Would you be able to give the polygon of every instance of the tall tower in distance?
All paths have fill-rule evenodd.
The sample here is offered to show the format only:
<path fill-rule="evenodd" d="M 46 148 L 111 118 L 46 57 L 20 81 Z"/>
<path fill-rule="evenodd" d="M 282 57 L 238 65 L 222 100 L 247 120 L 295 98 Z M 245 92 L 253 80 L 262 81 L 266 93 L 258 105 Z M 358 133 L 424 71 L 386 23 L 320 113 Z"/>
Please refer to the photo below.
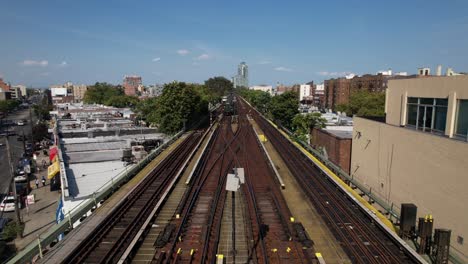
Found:
<path fill-rule="evenodd" d="M 234 88 L 246 87 L 247 88 L 249 87 L 248 74 L 248 67 L 246 63 L 245 62 L 241 62 L 238 66 L 238 70 L 237 75 L 232 78 Z"/>

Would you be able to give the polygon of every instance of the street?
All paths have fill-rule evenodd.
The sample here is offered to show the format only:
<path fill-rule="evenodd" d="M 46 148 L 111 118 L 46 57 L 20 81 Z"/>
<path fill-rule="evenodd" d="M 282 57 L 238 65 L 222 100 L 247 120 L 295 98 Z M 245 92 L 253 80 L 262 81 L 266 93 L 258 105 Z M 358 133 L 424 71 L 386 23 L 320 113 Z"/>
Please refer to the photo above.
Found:
<path fill-rule="evenodd" d="M 10 147 L 10 153 L 13 167 L 16 168 L 18 160 L 22 155 L 24 151 L 23 142 L 17 140 L 18 136 L 23 134 L 24 130 L 24 135 L 30 138 L 31 134 L 31 124 L 29 116 L 29 109 L 23 109 L 13 113 L 9 114 L 3 121 L 10 120 L 26 120 L 24 126 L 10 126 L 7 131 L 15 131 L 16 135 L 7 137 L 0 137 L 0 144 L 3 144 L 0 147 L 0 198 L 7 194 L 11 183 L 10 167 L 9 167 L 7 150 L 6 145 L 6 140 L 8 139 Z M 1 131 L 5 131 L 7 128 L 3 127 Z M 33 115 L 33 123 L 36 120 Z"/>

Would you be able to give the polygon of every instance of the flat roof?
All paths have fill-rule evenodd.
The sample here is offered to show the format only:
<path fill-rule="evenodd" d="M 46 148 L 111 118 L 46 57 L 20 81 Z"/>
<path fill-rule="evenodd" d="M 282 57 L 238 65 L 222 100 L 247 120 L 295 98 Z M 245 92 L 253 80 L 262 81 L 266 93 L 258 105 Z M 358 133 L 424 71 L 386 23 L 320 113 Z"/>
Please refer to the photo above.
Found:
<path fill-rule="evenodd" d="M 69 164 L 66 169 L 68 181 L 68 188 L 70 196 L 74 199 L 81 198 L 90 198 L 89 196 L 93 194 L 96 190 L 104 185 L 119 174 L 124 172 L 126 169 L 123 162 L 119 160 L 120 161 L 111 161 L 87 163 L 81 163 Z M 127 169 L 131 169 L 130 165 Z"/>
<path fill-rule="evenodd" d="M 322 129 L 327 132 L 329 132 L 328 133 L 340 138 L 347 139 L 351 139 L 353 135 L 353 131 L 345 130 L 336 130 Z"/>

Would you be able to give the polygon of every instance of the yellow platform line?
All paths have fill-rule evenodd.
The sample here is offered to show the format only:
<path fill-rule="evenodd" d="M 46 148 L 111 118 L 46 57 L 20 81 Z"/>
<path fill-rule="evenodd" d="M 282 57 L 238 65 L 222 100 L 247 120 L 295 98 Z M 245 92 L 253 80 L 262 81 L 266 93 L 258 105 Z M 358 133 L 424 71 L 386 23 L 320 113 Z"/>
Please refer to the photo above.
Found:
<path fill-rule="evenodd" d="M 266 119 L 270 124 L 274 126 L 277 130 L 298 148 L 306 155 L 311 159 L 324 171 L 330 176 L 347 191 L 357 200 L 368 209 L 378 217 L 382 222 L 384 224 L 394 232 L 396 233 L 395 227 L 391 221 L 390 221 L 381 213 L 368 202 L 363 198 L 353 189 L 348 185 L 339 177 L 318 159 L 308 151 L 301 146 L 300 144 L 293 140 L 283 131 L 275 124 L 270 120 Z"/>

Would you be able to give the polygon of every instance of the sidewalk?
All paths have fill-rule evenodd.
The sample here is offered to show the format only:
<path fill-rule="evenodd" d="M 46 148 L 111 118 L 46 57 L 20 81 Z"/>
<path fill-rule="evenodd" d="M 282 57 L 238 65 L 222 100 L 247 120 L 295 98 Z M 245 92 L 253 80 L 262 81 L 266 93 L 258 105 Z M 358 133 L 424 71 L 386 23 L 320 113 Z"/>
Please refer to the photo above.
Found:
<path fill-rule="evenodd" d="M 49 165 L 49 157 L 41 152 L 36 161 L 38 167 L 40 167 L 40 171 L 33 174 L 30 181 L 31 190 L 30 195 L 35 195 L 35 203 L 30 205 L 29 208 L 21 208 L 21 216 L 25 226 L 23 233 L 23 238 L 14 240 L 18 251 L 22 249 L 37 238 L 40 234 L 44 232 L 55 223 L 56 211 L 60 194 L 58 191 L 50 192 L 50 183 L 47 177 L 47 168 L 43 169 L 42 166 L 42 160 L 46 161 L 46 164 Z M 46 186 L 42 186 L 41 180 L 43 175 L 46 179 Z M 34 175 L 39 181 L 39 188 L 36 187 Z"/>

